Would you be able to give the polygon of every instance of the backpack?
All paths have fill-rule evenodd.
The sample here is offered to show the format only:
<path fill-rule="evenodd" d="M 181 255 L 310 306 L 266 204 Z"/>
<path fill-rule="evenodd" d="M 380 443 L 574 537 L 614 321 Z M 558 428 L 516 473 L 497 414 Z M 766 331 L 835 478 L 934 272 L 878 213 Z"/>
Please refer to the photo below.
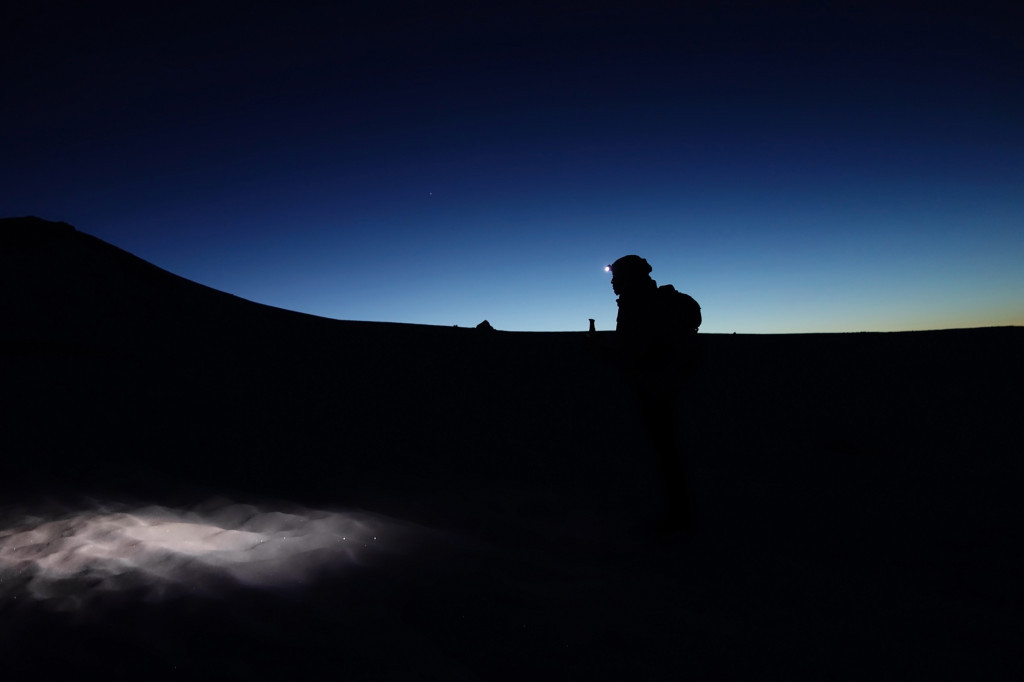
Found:
<path fill-rule="evenodd" d="M 658 292 L 662 302 L 662 309 L 669 327 L 677 334 L 684 336 L 697 333 L 702 321 L 701 308 L 694 298 L 687 294 L 677 291 L 672 284 L 667 284 L 658 287 Z"/>

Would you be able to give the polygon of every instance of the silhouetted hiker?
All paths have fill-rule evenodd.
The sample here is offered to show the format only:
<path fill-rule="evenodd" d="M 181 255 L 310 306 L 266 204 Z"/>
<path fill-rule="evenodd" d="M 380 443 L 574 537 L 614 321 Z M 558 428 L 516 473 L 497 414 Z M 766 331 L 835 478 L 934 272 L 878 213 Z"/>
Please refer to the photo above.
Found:
<path fill-rule="evenodd" d="M 652 269 L 647 260 L 635 255 L 627 255 L 608 266 L 619 309 L 616 326 L 616 360 L 636 394 L 642 419 L 657 458 L 665 499 L 664 514 L 658 522 L 659 530 L 666 532 L 684 531 L 691 528 L 693 521 L 692 503 L 680 446 L 676 410 L 680 385 L 693 368 L 697 354 L 696 334 L 701 322 L 700 306 L 690 296 L 676 291 L 672 285 L 659 286 L 650 276 Z"/>

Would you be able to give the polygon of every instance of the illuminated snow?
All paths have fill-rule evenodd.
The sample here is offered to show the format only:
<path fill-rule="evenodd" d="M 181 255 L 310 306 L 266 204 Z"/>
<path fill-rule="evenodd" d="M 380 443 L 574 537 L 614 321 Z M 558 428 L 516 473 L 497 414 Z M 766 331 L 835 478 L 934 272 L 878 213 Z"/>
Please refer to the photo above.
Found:
<path fill-rule="evenodd" d="M 399 550 L 402 535 L 396 522 L 362 513 L 346 513 L 310 510 L 268 511 L 245 505 L 226 504 L 197 511 L 152 507 L 112 513 L 103 510 L 64 514 L 52 520 L 29 515 L 6 521 L 0 532 L 0 599 L 24 590 L 37 598 L 77 604 L 97 590 L 106 592 L 142 587 L 159 597 L 175 586 L 196 590 L 216 577 L 251 586 L 294 585 L 308 580 L 312 572 L 337 569 L 360 561 L 370 549 Z"/>

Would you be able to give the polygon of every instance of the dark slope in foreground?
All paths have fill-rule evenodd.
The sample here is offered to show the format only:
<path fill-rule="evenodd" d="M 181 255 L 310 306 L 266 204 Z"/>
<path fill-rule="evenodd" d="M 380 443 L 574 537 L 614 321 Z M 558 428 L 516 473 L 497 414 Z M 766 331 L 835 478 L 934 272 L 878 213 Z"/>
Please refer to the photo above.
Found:
<path fill-rule="evenodd" d="M 361 575 L 349 591 L 325 583 L 304 601 L 257 594 L 224 606 L 183 599 L 171 605 L 126 607 L 113 619 L 91 624 L 67 670 L 108 667 L 151 678 L 203 673 L 276 677 L 327 670 L 364 679 L 522 679 L 526 677 L 694 679 L 833 678 L 843 670 L 861 677 L 1009 677 L 1021 671 L 1016 646 L 1024 632 L 1022 467 L 1018 429 L 1024 329 L 1012 328 L 883 334 L 702 337 L 705 359 L 683 411 L 700 526 L 696 538 L 667 545 L 621 536 L 652 511 L 653 465 L 619 378 L 591 355 L 581 334 L 534 334 L 328 320 L 258 305 L 176 277 L 94 238 L 50 223 L 4 222 L 0 222 L 0 364 L 3 372 L 2 494 L 9 505 L 86 494 L 108 499 L 188 506 L 216 494 L 242 501 L 276 499 L 312 506 L 358 507 L 455 533 L 475 547 Z M 7 621 L 2 634 L 11 645 L 13 669 L 28 672 L 66 631 L 49 621 Z M 281 655 L 248 658 L 253 649 Z"/>
<path fill-rule="evenodd" d="M 590 354 L 581 333 L 490 333 L 470 329 L 329 320 L 260 305 L 185 280 L 66 225 L 22 220 L 1 222 L 0 309 L 7 409 L 11 417 L 6 466 L 21 476 L 96 482 L 121 480 L 144 486 L 146 477 L 203 480 L 244 490 L 247 484 L 296 486 L 329 495 L 333 486 L 394 485 L 455 470 L 482 477 L 575 476 L 603 463 L 627 457 L 636 424 L 618 378 Z M 701 450 L 743 450 L 754 460 L 773 452 L 816 447 L 841 457 L 900 457 L 938 451 L 961 463 L 987 459 L 1006 446 L 1020 393 L 1022 328 L 913 333 L 768 336 L 704 335 L 705 363 L 689 391 L 688 419 Z"/>
<path fill-rule="evenodd" d="M 579 423 L 580 403 L 607 401 L 607 385 L 576 335 L 511 335 L 432 326 L 334 321 L 255 304 L 176 277 L 99 240 L 72 230 L 32 224 L 23 229 L 45 228 L 46 237 L 6 245 L 3 252 L 3 345 L 12 430 L 7 432 L 9 484 L 23 488 L 35 481 L 50 489 L 62 482 L 146 494 L 152 486 L 165 490 L 168 480 L 239 491 L 278 492 L 311 500 L 335 500 L 341 488 L 425 486 L 424 474 L 443 480 L 453 475 L 512 477 L 536 474 L 539 465 L 550 475 L 566 465 L 552 460 L 551 452 L 598 452 L 601 419 Z"/>

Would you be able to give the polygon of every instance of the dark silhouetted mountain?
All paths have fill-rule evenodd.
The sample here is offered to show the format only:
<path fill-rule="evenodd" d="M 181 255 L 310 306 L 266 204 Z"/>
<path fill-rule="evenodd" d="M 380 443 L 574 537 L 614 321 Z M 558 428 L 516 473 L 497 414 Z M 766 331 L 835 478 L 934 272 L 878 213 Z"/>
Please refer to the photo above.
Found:
<path fill-rule="evenodd" d="M 60 342 L 89 346 L 97 350 L 130 349 L 153 344 L 162 346 L 216 339 L 226 340 L 266 334 L 268 330 L 286 325 L 316 324 L 315 317 L 254 303 L 179 277 L 99 239 L 75 230 L 71 225 L 30 217 L 0 219 L 2 304 L 7 330 L 3 342 Z"/>
<path fill-rule="evenodd" d="M 178 277 L 66 224 L 23 218 L 0 221 L 0 309 L 4 324 L 0 340 L 9 368 L 5 395 L 12 403 L 8 413 L 20 426 L 6 433 L 7 485 L 25 476 L 51 487 L 61 480 L 139 490 L 162 485 L 168 476 L 217 486 L 296 491 L 320 498 L 387 477 L 389 486 L 417 485 L 425 476 L 446 478 L 452 466 L 477 475 L 519 476 L 539 465 L 548 476 L 569 463 L 547 461 L 549 447 L 595 446 L 602 437 L 592 425 L 568 427 L 579 420 L 564 409 L 580 400 L 597 402 L 606 383 L 570 334 L 480 334 L 471 328 L 330 320 L 254 303 Z M 553 350 L 568 381 L 552 387 Z M 475 451 L 481 441 L 495 444 L 491 453 Z"/>

